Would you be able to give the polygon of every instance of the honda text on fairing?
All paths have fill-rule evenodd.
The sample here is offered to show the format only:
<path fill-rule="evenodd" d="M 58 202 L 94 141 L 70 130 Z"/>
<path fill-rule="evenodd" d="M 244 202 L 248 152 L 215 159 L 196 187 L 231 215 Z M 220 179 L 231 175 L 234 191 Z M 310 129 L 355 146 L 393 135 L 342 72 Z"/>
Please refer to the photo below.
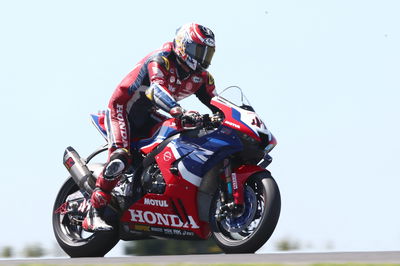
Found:
<path fill-rule="evenodd" d="M 58 192 L 53 211 L 53 227 L 56 239 L 63 250 L 72 257 L 103 256 L 113 248 L 119 240 L 135 240 L 155 238 L 167 238 L 193 240 L 206 240 L 212 236 L 219 247 L 226 253 L 252 253 L 259 249 L 271 236 L 279 219 L 281 205 L 279 188 L 267 168 L 272 159 L 268 154 L 276 144 L 275 139 L 247 101 L 239 88 L 241 104 L 235 104 L 220 95 L 213 98 L 211 104 L 221 111 L 211 115 L 195 115 L 190 124 L 173 118 L 166 120 L 155 129 L 154 133 L 150 138 L 132 142 L 132 150 L 136 151 L 134 162 L 112 192 L 113 197 L 104 214 L 104 219 L 115 228 L 111 231 L 89 233 L 82 228 L 82 222 L 90 206 L 90 196 L 96 181 L 105 164 L 90 162 L 94 157 L 108 149 L 105 145 L 91 154 L 86 160 L 82 159 L 74 149 L 69 147 L 65 150 L 63 163 L 71 174 Z M 92 115 L 92 120 L 99 131 L 106 138 L 103 114 Z"/>

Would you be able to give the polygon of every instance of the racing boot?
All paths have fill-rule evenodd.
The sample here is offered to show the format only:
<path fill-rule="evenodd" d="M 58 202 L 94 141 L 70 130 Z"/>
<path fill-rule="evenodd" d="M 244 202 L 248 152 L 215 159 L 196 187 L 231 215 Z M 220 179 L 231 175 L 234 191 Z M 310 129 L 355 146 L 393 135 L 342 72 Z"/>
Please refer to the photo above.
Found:
<path fill-rule="evenodd" d="M 98 178 L 96 182 L 96 187 L 93 192 L 91 198 L 91 207 L 88 212 L 84 220 L 82 225 L 84 230 L 89 231 L 108 231 L 114 228 L 110 225 L 109 225 L 103 220 L 102 215 L 106 206 L 110 203 L 111 199 L 111 192 L 114 188 L 118 182 L 121 176 L 127 167 L 129 160 L 129 152 L 125 149 L 119 149 L 111 153 L 110 160 L 105 167 L 102 173 Z"/>
<path fill-rule="evenodd" d="M 92 193 L 91 200 L 91 204 L 87 214 L 82 224 L 83 229 L 90 232 L 99 231 L 109 231 L 113 229 L 113 227 L 105 222 L 102 217 L 102 214 L 106 205 L 110 202 L 111 198 L 111 194 L 105 192 L 98 188 Z"/>

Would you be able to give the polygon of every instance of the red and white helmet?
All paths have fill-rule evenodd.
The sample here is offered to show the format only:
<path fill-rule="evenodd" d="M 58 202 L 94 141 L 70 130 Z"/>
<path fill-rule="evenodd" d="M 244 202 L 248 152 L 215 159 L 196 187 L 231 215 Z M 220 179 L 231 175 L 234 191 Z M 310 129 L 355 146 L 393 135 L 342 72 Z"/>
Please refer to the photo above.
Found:
<path fill-rule="evenodd" d="M 177 29 L 175 37 L 173 43 L 173 49 L 176 55 L 184 62 L 193 70 L 200 69 L 207 69 L 211 63 L 212 58 L 215 51 L 215 38 L 213 32 L 209 28 L 193 23 L 188 23 Z"/>

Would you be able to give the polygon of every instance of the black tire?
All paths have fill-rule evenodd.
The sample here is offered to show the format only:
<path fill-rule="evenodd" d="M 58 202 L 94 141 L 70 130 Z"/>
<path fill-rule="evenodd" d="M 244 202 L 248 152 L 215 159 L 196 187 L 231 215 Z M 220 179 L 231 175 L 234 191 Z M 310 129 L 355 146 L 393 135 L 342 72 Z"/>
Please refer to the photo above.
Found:
<path fill-rule="evenodd" d="M 102 257 L 110 251 L 119 241 L 119 236 L 117 230 L 115 230 L 108 232 L 96 232 L 85 236 L 85 232 L 80 225 L 69 224 L 70 219 L 67 215 L 63 215 L 56 211 L 66 200 L 69 195 L 79 190 L 79 188 L 70 176 L 62 186 L 56 198 L 53 210 L 52 218 L 53 230 L 57 241 L 61 248 L 71 257 Z"/>
<path fill-rule="evenodd" d="M 254 174 L 246 181 L 245 188 L 246 198 L 249 198 L 249 194 L 252 194 L 253 203 L 245 202 L 245 209 L 252 209 L 247 211 L 248 219 L 251 223 L 243 223 L 241 227 L 235 228 L 237 232 L 233 232 L 223 223 L 228 224 L 229 220 L 225 219 L 218 221 L 215 218 L 216 209 L 219 203 L 219 193 L 216 193 L 212 205 L 210 219 L 212 234 L 218 246 L 226 253 L 253 253 L 266 243 L 272 234 L 278 222 L 281 208 L 281 201 L 279 189 L 275 181 L 269 172 L 265 171 Z M 253 217 L 249 213 L 254 212 Z M 256 205 L 254 198 L 256 198 Z"/>

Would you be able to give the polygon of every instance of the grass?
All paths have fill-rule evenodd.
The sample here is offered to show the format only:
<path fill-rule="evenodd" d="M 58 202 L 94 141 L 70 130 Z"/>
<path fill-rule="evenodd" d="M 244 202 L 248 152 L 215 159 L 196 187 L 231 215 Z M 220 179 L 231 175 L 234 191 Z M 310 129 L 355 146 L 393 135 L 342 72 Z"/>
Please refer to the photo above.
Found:
<path fill-rule="evenodd" d="M 136 263 L 128 264 L 71 264 L 38 264 L 34 263 L 32 264 L 19 264 L 19 266 L 58 266 L 62 265 L 75 266 L 94 266 L 105 265 L 109 266 L 113 265 L 122 266 L 157 266 L 161 265 L 168 266 L 400 266 L 400 264 L 380 263 L 314 263 L 310 264 L 306 263 L 290 264 L 276 264 L 264 263 L 242 264 L 231 264 L 227 263 L 221 264 L 193 264 L 183 263 L 161 264 L 139 264 L 141 263 L 135 264 Z"/>

